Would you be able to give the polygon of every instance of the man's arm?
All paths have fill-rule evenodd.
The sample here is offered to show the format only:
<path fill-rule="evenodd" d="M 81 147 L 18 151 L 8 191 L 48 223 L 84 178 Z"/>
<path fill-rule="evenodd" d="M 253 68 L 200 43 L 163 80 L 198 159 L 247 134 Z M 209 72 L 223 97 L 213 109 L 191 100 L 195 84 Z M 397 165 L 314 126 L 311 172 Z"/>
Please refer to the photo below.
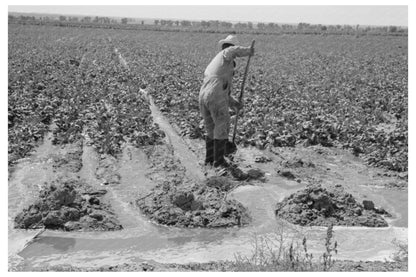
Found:
<path fill-rule="evenodd" d="M 235 59 L 233 58 L 240 57 L 249 56 L 254 54 L 254 48 L 252 51 L 251 47 L 233 46 L 227 48 L 223 51 L 223 55 L 224 59 L 229 61 Z"/>

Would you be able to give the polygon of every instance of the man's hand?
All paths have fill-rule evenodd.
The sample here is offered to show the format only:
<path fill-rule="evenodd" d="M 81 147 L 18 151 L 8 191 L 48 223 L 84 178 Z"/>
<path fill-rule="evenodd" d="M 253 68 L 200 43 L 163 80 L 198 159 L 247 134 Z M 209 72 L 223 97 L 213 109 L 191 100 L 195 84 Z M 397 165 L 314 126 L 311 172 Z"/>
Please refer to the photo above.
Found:
<path fill-rule="evenodd" d="M 254 54 L 254 47 L 251 47 L 250 50 L 250 56 L 253 56 Z"/>
<path fill-rule="evenodd" d="M 235 106 L 234 106 L 236 111 L 239 111 L 243 109 L 244 105 L 243 101 L 236 101 Z"/>
<path fill-rule="evenodd" d="M 243 101 L 240 102 L 230 95 L 229 98 L 229 102 L 230 108 L 236 111 L 237 112 L 239 110 L 243 109 L 243 105 L 244 105 Z"/>

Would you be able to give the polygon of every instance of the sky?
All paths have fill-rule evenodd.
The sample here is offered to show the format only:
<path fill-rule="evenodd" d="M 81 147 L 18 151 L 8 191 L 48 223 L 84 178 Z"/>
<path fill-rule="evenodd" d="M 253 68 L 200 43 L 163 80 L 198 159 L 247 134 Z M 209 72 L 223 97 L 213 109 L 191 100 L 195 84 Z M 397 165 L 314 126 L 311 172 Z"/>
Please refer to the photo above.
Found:
<path fill-rule="evenodd" d="M 250 6 L 246 5 L 214 5 L 210 6 L 170 5 L 159 5 L 155 6 L 143 5 L 132 6 L 122 5 L 95 5 L 51 6 L 53 5 L 23 6 L 8 5 L 8 12 L 26 12 L 45 13 L 64 14 L 121 17 L 144 18 L 167 19 L 208 20 L 241 21 L 285 23 L 297 23 L 302 22 L 314 24 L 384 25 L 408 26 L 408 9 L 406 5 L 396 6 L 389 6 L 385 5 L 381 6 L 335 6 L 321 5 L 307 6 L 303 5 L 291 6 L 263 5 Z"/>

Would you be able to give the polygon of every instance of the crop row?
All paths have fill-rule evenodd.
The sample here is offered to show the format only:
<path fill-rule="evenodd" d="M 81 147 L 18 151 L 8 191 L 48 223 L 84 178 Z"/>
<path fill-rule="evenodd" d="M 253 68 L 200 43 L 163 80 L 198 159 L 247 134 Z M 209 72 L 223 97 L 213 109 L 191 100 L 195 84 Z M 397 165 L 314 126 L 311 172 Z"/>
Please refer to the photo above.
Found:
<path fill-rule="evenodd" d="M 58 144 L 75 142 L 87 136 L 98 152 L 115 155 L 120 153 L 123 142 L 129 142 L 137 146 L 158 143 L 163 134 L 152 122 L 149 104 L 137 93 L 140 80 L 127 71 L 119 62 L 113 46 L 104 32 L 94 33 L 90 30 L 68 29 L 48 27 L 9 25 L 9 64 L 8 109 L 9 165 L 29 154 L 49 130 L 53 129 L 53 142 Z"/>
<path fill-rule="evenodd" d="M 53 122 L 55 143 L 72 142 L 87 134 L 100 153 L 116 154 L 125 140 L 138 145 L 156 143 L 162 134 L 151 122 L 149 106 L 136 91 L 146 85 L 157 105 L 181 131 L 183 135 L 193 138 L 203 138 L 204 132 L 198 109 L 198 95 L 205 67 L 218 50 L 215 43 L 222 37 L 216 34 L 174 33 L 168 32 L 98 30 L 54 27 L 9 25 L 9 162 L 24 156 L 48 129 Z M 252 61 L 246 87 L 244 114 L 239 121 L 237 141 L 243 145 L 252 145 L 260 148 L 317 144 L 347 148 L 361 156 L 370 164 L 398 171 L 406 171 L 408 158 L 407 61 L 407 38 L 395 37 L 309 36 L 305 35 L 289 36 L 241 35 L 239 39 L 247 45 L 256 38 L 256 53 Z M 237 95 L 241 82 L 245 59 L 239 59 L 233 93 Z M 114 51 L 117 46 L 129 62 L 130 71 L 123 67 Z"/>
<path fill-rule="evenodd" d="M 33 148 L 36 143 L 43 138 L 55 116 L 56 109 L 60 106 L 63 93 L 62 81 L 70 79 L 74 72 L 74 67 L 68 61 L 78 54 L 78 49 L 71 45 L 62 44 L 55 41 L 59 38 L 52 33 L 44 32 L 34 32 L 33 28 L 25 30 L 19 26 L 9 26 L 9 42 L 8 47 L 9 51 L 8 72 L 8 112 L 9 164 L 27 155 Z"/>
<path fill-rule="evenodd" d="M 259 35 L 254 37 L 244 36 L 239 37 L 248 46 L 251 39 L 256 39 L 256 53 L 251 64 L 246 89 L 244 114 L 238 125 L 238 141 L 244 145 L 251 145 L 263 148 L 270 146 L 294 146 L 300 143 L 307 145 L 317 144 L 347 148 L 357 155 L 361 155 L 369 164 L 399 171 L 407 171 L 408 149 L 408 128 L 407 93 L 408 87 L 407 64 L 407 42 L 405 38 L 365 37 L 359 38 L 347 36 L 269 36 Z M 194 138 L 202 138 L 204 133 L 198 109 L 198 95 L 205 67 L 217 52 L 216 43 L 221 37 L 214 34 L 191 34 L 151 32 L 144 32 L 129 36 L 127 31 L 113 35 L 129 59 L 136 74 L 148 82 L 148 89 L 153 95 L 162 111 L 166 113 L 173 124 L 177 124 L 184 135 Z M 234 96 L 238 93 L 242 78 L 245 63 L 244 59 L 238 61 L 234 87 Z"/>

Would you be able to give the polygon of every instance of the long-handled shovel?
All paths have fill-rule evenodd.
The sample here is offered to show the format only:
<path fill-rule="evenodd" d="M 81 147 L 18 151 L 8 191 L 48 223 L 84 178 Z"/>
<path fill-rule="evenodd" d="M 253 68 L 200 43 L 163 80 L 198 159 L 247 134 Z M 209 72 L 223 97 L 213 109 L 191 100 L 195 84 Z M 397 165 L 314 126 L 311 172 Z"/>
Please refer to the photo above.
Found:
<path fill-rule="evenodd" d="M 248 70 L 251 57 L 252 56 L 249 56 L 247 61 L 247 65 L 246 65 L 242 83 L 239 98 L 239 99 L 240 104 L 243 98 L 245 82 L 247 77 Z M 232 143 L 235 148 L 236 148 L 235 139 L 237 130 L 237 126 L 239 114 L 239 110 L 237 110 L 235 118 L 234 128 L 233 135 Z M 255 40 L 253 40 L 251 44 L 251 48 L 254 48 Z"/>

